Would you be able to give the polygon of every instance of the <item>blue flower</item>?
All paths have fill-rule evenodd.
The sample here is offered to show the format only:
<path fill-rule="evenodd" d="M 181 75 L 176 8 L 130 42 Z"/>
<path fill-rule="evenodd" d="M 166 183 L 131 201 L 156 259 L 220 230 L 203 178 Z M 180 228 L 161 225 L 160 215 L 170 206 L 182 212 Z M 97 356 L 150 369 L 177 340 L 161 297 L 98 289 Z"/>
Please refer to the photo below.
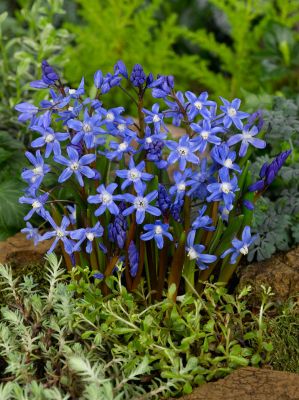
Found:
<path fill-rule="evenodd" d="M 48 212 L 46 215 L 46 219 L 51 225 L 54 229 L 55 230 L 51 231 L 45 233 L 41 236 L 40 241 L 46 240 L 55 237 L 55 238 L 50 248 L 47 253 L 52 253 L 59 241 L 62 241 L 64 245 L 65 250 L 67 254 L 71 254 L 73 252 L 73 248 L 74 242 L 73 242 L 67 237 L 70 235 L 70 231 L 67 231 L 67 227 L 70 225 L 70 221 L 65 215 L 63 218 L 60 226 L 58 226 Z"/>
<path fill-rule="evenodd" d="M 157 75 L 157 79 L 151 82 L 148 86 L 149 88 L 153 88 L 152 92 L 152 96 L 155 98 L 164 98 L 169 95 L 170 95 L 174 87 L 174 80 L 173 76 L 167 76 Z"/>
<path fill-rule="evenodd" d="M 164 224 L 159 220 L 152 224 L 145 224 L 143 228 L 147 232 L 143 234 L 140 236 L 141 240 L 147 241 L 152 239 L 154 238 L 157 245 L 158 249 L 162 249 L 164 245 L 164 241 L 163 236 L 167 236 L 170 241 L 173 241 L 173 236 L 168 232 L 169 228 L 169 224 Z"/>
<path fill-rule="evenodd" d="M 232 207 L 235 196 L 235 191 L 239 190 L 237 185 L 238 181 L 235 175 L 232 179 L 230 179 L 228 169 L 226 168 L 221 168 L 219 171 L 219 176 L 222 183 L 213 183 L 208 185 L 207 188 L 211 194 L 207 197 L 207 201 L 210 202 L 215 201 L 219 201 L 223 200 L 226 208 L 231 211 Z"/>
<path fill-rule="evenodd" d="M 124 120 L 121 114 L 124 110 L 124 108 L 122 107 L 117 107 L 107 110 L 105 108 L 101 107 L 96 110 L 97 113 L 101 115 L 103 119 L 102 123 L 106 125 L 106 127 L 109 131 L 114 129 L 116 124 L 120 124 L 124 122 Z"/>
<path fill-rule="evenodd" d="M 203 92 L 197 97 L 193 92 L 189 91 L 188 90 L 185 94 L 187 99 L 189 100 L 187 112 L 189 117 L 191 121 L 192 120 L 199 114 L 201 114 L 203 118 L 207 119 L 211 119 L 211 114 L 208 108 L 206 107 L 212 106 L 216 106 L 216 102 L 208 100 L 208 94 L 207 92 Z"/>
<path fill-rule="evenodd" d="M 188 168 L 182 173 L 178 171 L 174 171 L 173 174 L 175 185 L 171 186 L 168 192 L 172 195 L 176 194 L 176 199 L 184 197 L 187 187 L 190 186 L 190 182 L 188 179 L 192 174 L 192 170 Z"/>
<path fill-rule="evenodd" d="M 186 245 L 187 257 L 191 260 L 196 260 L 196 264 L 200 270 L 203 270 L 208 268 L 208 264 L 215 262 L 217 259 L 216 255 L 203 254 L 204 249 L 205 251 L 205 245 L 195 244 L 194 243 L 196 231 L 192 230 L 193 231 L 190 231 L 187 237 L 187 247 Z"/>
<path fill-rule="evenodd" d="M 109 160 L 118 159 L 116 160 L 121 160 L 125 153 L 130 153 L 134 154 L 136 152 L 134 148 L 131 146 L 132 138 L 129 138 L 124 140 L 120 143 L 118 142 L 112 141 L 109 143 L 112 150 L 112 151 L 101 152 L 99 151 L 100 154 L 104 154 Z"/>
<path fill-rule="evenodd" d="M 207 184 L 215 182 L 215 178 L 213 176 L 214 171 L 212 168 L 208 168 L 207 165 L 207 158 L 203 158 L 200 162 L 200 171 L 196 171 L 190 178 L 190 185 L 191 187 L 187 193 L 188 195 L 201 200 L 205 200 L 207 196 L 208 192 L 207 188 Z"/>
<path fill-rule="evenodd" d="M 26 224 L 26 228 L 21 229 L 21 232 L 25 234 L 26 234 L 26 238 L 29 240 L 33 240 L 35 246 L 39 243 L 40 239 L 40 236 L 37 228 L 35 228 L 30 224 L 32 223 L 27 222 Z"/>
<path fill-rule="evenodd" d="M 70 206 L 72 205 L 67 205 L 66 208 L 68 211 L 68 216 L 72 225 L 75 225 L 76 223 L 77 216 L 76 215 L 76 205 Z"/>
<path fill-rule="evenodd" d="M 206 211 L 207 207 L 205 204 L 198 212 L 199 215 L 197 217 L 193 222 L 192 225 L 192 229 L 195 230 L 199 229 L 203 229 L 207 231 L 214 231 L 215 229 L 215 227 L 214 226 L 210 226 L 213 222 L 212 218 L 204 214 Z"/>
<path fill-rule="evenodd" d="M 50 126 L 41 126 L 35 125 L 31 127 L 31 129 L 40 133 L 42 136 L 32 141 L 31 146 L 35 148 L 46 146 L 45 153 L 45 158 L 48 158 L 52 152 L 56 155 L 61 155 L 60 141 L 63 141 L 69 138 L 69 133 L 67 132 L 56 133 Z"/>
<path fill-rule="evenodd" d="M 229 138 L 227 142 L 228 146 L 232 146 L 239 142 L 241 142 L 240 150 L 239 151 L 239 155 L 240 157 L 244 157 L 250 144 L 254 147 L 260 149 L 262 149 L 266 147 L 266 142 L 263 140 L 255 137 L 259 132 L 258 127 L 254 126 L 250 128 L 250 126 L 246 125 L 243 130 L 241 134 L 237 134 Z"/>
<path fill-rule="evenodd" d="M 157 203 L 161 211 L 164 216 L 168 214 L 170 210 L 171 203 L 171 199 L 165 187 L 161 184 L 159 184 L 158 187 L 158 192 Z"/>
<path fill-rule="evenodd" d="M 74 173 L 79 183 L 83 188 L 84 184 L 82 176 L 83 175 L 89 178 L 94 178 L 95 173 L 90 167 L 86 166 L 96 160 L 96 154 L 87 154 L 79 158 L 79 153 L 72 147 L 68 146 L 67 151 L 69 158 L 69 160 L 63 156 L 59 155 L 60 156 L 54 156 L 54 161 L 63 165 L 67 167 L 61 174 L 58 179 L 58 183 L 62 183 L 69 179 L 72 175 Z"/>
<path fill-rule="evenodd" d="M 181 212 L 184 205 L 184 198 L 180 197 L 177 197 L 174 203 L 171 204 L 170 208 L 170 212 L 174 220 L 178 222 L 181 222 Z"/>
<path fill-rule="evenodd" d="M 46 211 L 44 207 L 47 200 L 48 200 L 49 194 L 50 193 L 45 193 L 44 194 L 37 196 L 33 197 L 33 198 L 24 196 L 20 197 L 19 202 L 22 204 L 29 204 L 33 207 L 32 208 L 24 218 L 25 221 L 29 220 L 35 212 L 36 213 L 44 218 L 46 214 Z"/>
<path fill-rule="evenodd" d="M 83 228 L 72 231 L 70 234 L 71 239 L 76 240 L 77 242 L 75 246 L 73 247 L 73 251 L 79 251 L 80 249 L 81 244 L 86 240 L 87 241 L 86 246 L 86 252 L 90 254 L 92 252 L 93 242 L 95 238 L 98 238 L 102 236 L 104 231 L 103 227 L 100 224 L 100 222 L 97 222 L 95 226 L 91 228 Z"/>
<path fill-rule="evenodd" d="M 180 104 L 180 106 L 177 101 L 171 101 L 166 98 L 165 97 L 164 101 L 169 107 L 169 108 L 165 113 L 165 117 L 170 118 L 172 118 L 172 122 L 174 126 L 180 126 L 181 122 L 184 118 L 181 107 L 186 110 L 187 106 L 184 98 L 184 94 L 182 92 L 178 91 L 175 95 Z"/>
<path fill-rule="evenodd" d="M 121 250 L 124 247 L 126 239 L 127 234 L 128 224 L 126 219 L 127 218 L 122 215 L 122 213 L 125 208 L 126 207 L 124 202 L 120 202 L 119 205 L 119 214 L 115 215 L 114 221 L 108 225 L 108 237 L 109 241 L 116 243 Z"/>
<path fill-rule="evenodd" d="M 25 102 L 21 103 L 20 103 L 15 106 L 15 110 L 19 111 L 20 113 L 20 114 L 18 118 L 19 121 L 24 122 L 30 119 L 38 113 L 38 111 L 39 111 L 37 107 L 29 103 Z"/>
<path fill-rule="evenodd" d="M 211 156 L 213 159 L 215 161 L 220 165 L 228 169 L 231 169 L 236 171 L 240 173 L 241 171 L 240 167 L 235 163 L 234 162 L 236 158 L 236 154 L 234 151 L 230 151 L 229 146 L 228 148 L 227 144 L 221 144 L 223 145 L 215 146 L 211 151 Z"/>
<path fill-rule="evenodd" d="M 243 239 L 239 240 L 236 238 L 232 240 L 232 248 L 227 249 L 221 256 L 221 258 L 225 258 L 228 254 L 231 254 L 230 264 L 235 264 L 237 260 L 237 258 L 241 255 L 247 255 L 252 242 L 253 244 L 258 237 L 258 235 L 251 236 L 250 226 L 245 226 L 245 227 L 242 233 L 242 238 Z"/>
<path fill-rule="evenodd" d="M 248 117 L 250 115 L 249 114 L 245 112 L 239 111 L 238 110 L 241 104 L 241 100 L 237 98 L 232 101 L 231 103 L 227 100 L 219 96 L 222 101 L 224 105 L 219 107 L 224 113 L 225 115 L 223 119 L 223 124 L 225 128 L 229 128 L 232 124 L 233 123 L 239 130 L 243 129 L 243 124 L 241 120 Z"/>
<path fill-rule="evenodd" d="M 102 184 L 97 188 L 97 192 L 100 193 L 95 195 L 90 195 L 87 200 L 91 204 L 101 204 L 99 208 L 95 211 L 95 216 L 99 216 L 101 215 L 108 209 L 110 213 L 116 215 L 119 213 L 119 209 L 117 205 L 116 205 L 114 201 L 121 200 L 122 200 L 122 196 L 120 195 L 113 195 L 113 193 L 117 187 L 118 185 L 115 183 L 111 183 L 106 187 Z"/>
<path fill-rule="evenodd" d="M 179 161 L 179 168 L 183 171 L 186 167 L 187 162 L 194 164 L 199 164 L 199 159 L 194 153 L 196 150 L 195 146 L 190 140 L 188 134 L 179 139 L 178 143 L 174 141 L 169 140 L 165 141 L 166 146 L 171 150 L 167 160 L 169 164 L 173 164 L 177 161 Z"/>
<path fill-rule="evenodd" d="M 39 150 L 37 150 L 35 157 L 32 153 L 28 152 L 25 152 L 25 155 L 29 161 L 30 161 L 34 168 L 26 169 L 22 172 L 21 176 L 25 180 L 30 184 L 36 189 L 38 188 L 43 180 L 45 174 L 47 174 L 51 169 L 48 164 L 44 164 L 44 161 Z"/>
<path fill-rule="evenodd" d="M 105 131 L 99 127 L 101 121 L 99 115 L 97 114 L 90 116 L 87 109 L 85 109 L 83 122 L 75 119 L 71 119 L 67 121 L 68 127 L 72 129 L 76 132 L 71 141 L 75 146 L 83 140 L 88 150 L 89 149 L 94 148 L 96 143 L 96 135 L 103 133 L 105 133 Z"/>
<path fill-rule="evenodd" d="M 143 172 L 145 168 L 145 163 L 144 161 L 140 162 L 136 167 L 135 165 L 133 157 L 131 157 L 129 163 L 129 169 L 127 170 L 116 170 L 115 172 L 117 176 L 123 179 L 125 179 L 121 186 L 122 191 L 130 185 L 133 184 L 136 192 L 141 192 L 144 188 L 144 183 L 141 181 L 148 181 L 152 179 L 154 175 L 144 172 Z"/>
<path fill-rule="evenodd" d="M 123 61 L 121 60 L 120 60 L 115 64 L 114 69 L 114 73 L 116 74 L 120 74 L 127 79 L 128 79 L 128 74 L 127 69 Z"/>
<path fill-rule="evenodd" d="M 139 254 L 136 246 L 134 242 L 132 241 L 131 241 L 128 248 L 128 255 L 130 267 L 130 274 L 133 278 L 137 275 L 139 263 Z"/>
<path fill-rule="evenodd" d="M 114 87 L 119 86 L 122 79 L 119 75 L 118 73 L 113 74 L 109 73 L 107 73 L 103 79 L 103 80 L 100 87 L 97 88 L 100 89 L 101 89 L 101 93 L 104 94 L 108 92 Z M 99 84 L 99 80 L 98 79 L 96 83 L 96 80 L 95 83 Z"/>
<path fill-rule="evenodd" d="M 130 80 L 133 85 L 133 86 L 138 87 L 142 86 L 146 80 L 146 76 L 142 67 L 140 64 L 135 64 L 132 71 L 130 78 Z"/>
<path fill-rule="evenodd" d="M 59 78 L 58 74 L 55 71 L 52 66 L 50 66 L 46 60 L 42 60 L 42 79 L 40 80 L 34 81 L 30 83 L 30 86 L 34 88 L 40 89 L 55 85 Z"/>
<path fill-rule="evenodd" d="M 261 169 L 259 174 L 261 179 L 255 183 L 249 186 L 248 189 L 251 193 L 252 192 L 256 191 L 261 192 L 266 189 L 266 187 L 270 185 L 273 181 L 286 160 L 291 153 L 291 150 L 287 150 L 279 154 L 270 164 L 266 163 L 264 163 Z"/>
<path fill-rule="evenodd" d="M 201 124 L 199 124 L 193 123 L 189 126 L 199 135 L 194 137 L 191 141 L 192 144 L 194 144 L 196 150 L 199 150 L 200 152 L 204 152 L 208 143 L 212 143 L 213 144 L 218 145 L 221 143 L 221 139 L 215 135 L 218 133 L 224 132 L 222 131 L 224 130 L 220 127 L 216 127 L 212 128 L 211 125 L 210 121 L 206 120 L 203 120 Z"/>
<path fill-rule="evenodd" d="M 137 224 L 141 224 L 144 221 L 146 212 L 152 215 L 156 216 L 160 216 L 161 212 L 158 208 L 149 204 L 157 197 L 158 193 L 156 190 L 144 196 L 143 191 L 139 193 L 135 196 L 131 194 L 127 194 L 123 195 L 123 200 L 133 205 L 123 211 L 123 216 L 127 216 L 136 211 L 136 220 Z"/>
<path fill-rule="evenodd" d="M 163 113 L 159 112 L 159 105 L 160 104 L 156 103 L 152 106 L 152 111 L 150 111 L 145 109 L 141 110 L 146 114 L 145 121 L 145 122 L 149 124 L 152 123 L 154 124 L 154 129 L 156 133 L 159 133 L 162 127 L 163 127 L 166 132 L 167 130 L 167 129 L 163 121 L 164 115 L 163 117 Z"/>

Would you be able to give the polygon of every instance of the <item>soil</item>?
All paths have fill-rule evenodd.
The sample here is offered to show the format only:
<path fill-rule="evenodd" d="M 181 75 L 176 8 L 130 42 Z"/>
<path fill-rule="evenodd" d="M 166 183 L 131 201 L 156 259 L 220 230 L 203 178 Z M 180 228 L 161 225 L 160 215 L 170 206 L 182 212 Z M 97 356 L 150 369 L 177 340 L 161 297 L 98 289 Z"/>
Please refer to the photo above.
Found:
<path fill-rule="evenodd" d="M 299 374 L 292 373 L 247 367 L 237 370 L 225 378 L 214 382 L 208 383 L 196 389 L 189 395 L 181 397 L 180 400 L 254 400 L 299 400 Z"/>
<path fill-rule="evenodd" d="M 240 269 L 239 274 L 240 281 L 238 286 L 241 288 L 250 284 L 253 288 L 253 293 L 255 296 L 257 302 L 259 302 L 260 296 L 257 296 L 261 289 L 261 285 L 270 286 L 275 294 L 273 299 L 281 303 L 287 301 L 291 296 L 299 297 L 299 246 L 286 253 L 277 254 L 269 259 L 261 262 L 257 262 L 250 265 L 244 266 Z"/>

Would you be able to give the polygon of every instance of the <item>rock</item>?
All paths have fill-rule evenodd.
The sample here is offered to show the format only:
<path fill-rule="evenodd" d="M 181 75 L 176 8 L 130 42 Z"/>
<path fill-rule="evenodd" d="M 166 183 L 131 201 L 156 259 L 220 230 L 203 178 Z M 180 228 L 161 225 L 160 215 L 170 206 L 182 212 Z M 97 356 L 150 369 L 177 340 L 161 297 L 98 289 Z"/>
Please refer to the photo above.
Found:
<path fill-rule="evenodd" d="M 4 241 L 0 243 L 0 264 L 11 264 L 12 266 L 19 265 L 17 266 L 33 264 L 43 262 L 45 254 L 49 248 L 51 243 L 50 241 L 45 241 L 40 243 L 36 246 L 34 246 L 33 242 L 27 239 L 25 234 L 21 233 L 17 233 L 15 236 L 11 237 Z"/>
<path fill-rule="evenodd" d="M 237 370 L 225 378 L 217 381 L 208 383 L 196 389 L 189 395 L 181 397 L 181 400 L 241 400 L 299 400 L 299 375 L 293 373 L 246 367 Z"/>
<path fill-rule="evenodd" d="M 253 288 L 253 293 L 255 294 L 259 293 L 261 289 L 261 285 L 270 286 L 275 294 L 274 299 L 279 302 L 283 302 L 287 300 L 292 296 L 298 296 L 299 292 L 299 245 L 298 247 L 286 253 L 281 253 L 272 257 L 269 259 L 261 262 L 257 262 L 247 266 L 242 267 L 239 271 L 239 289 L 250 284 Z"/>

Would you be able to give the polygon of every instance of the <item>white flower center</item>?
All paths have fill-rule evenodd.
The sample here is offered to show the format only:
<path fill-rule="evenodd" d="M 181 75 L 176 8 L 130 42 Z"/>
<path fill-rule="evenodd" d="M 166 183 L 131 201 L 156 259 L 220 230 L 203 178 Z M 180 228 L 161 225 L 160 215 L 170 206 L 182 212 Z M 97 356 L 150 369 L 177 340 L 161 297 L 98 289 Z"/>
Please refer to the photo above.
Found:
<path fill-rule="evenodd" d="M 187 255 L 190 260 L 193 260 L 199 258 L 199 255 L 193 247 L 191 247 L 188 252 Z"/>
<path fill-rule="evenodd" d="M 222 212 L 223 212 L 224 215 L 229 215 L 230 211 L 226 208 L 224 208 Z"/>
<path fill-rule="evenodd" d="M 133 169 L 129 171 L 129 179 L 133 181 L 138 180 L 136 179 L 140 179 L 141 174 L 140 171 L 137 170 L 137 169 Z"/>
<path fill-rule="evenodd" d="M 202 108 L 202 103 L 200 101 L 196 101 L 194 104 L 195 107 L 199 110 L 203 109 Z"/>
<path fill-rule="evenodd" d="M 178 191 L 185 191 L 186 187 L 185 183 L 180 183 L 176 185 L 178 186 L 177 187 Z"/>
<path fill-rule="evenodd" d="M 233 117 L 236 116 L 237 112 L 235 108 L 231 107 L 227 110 L 229 111 L 227 112 L 229 117 Z"/>
<path fill-rule="evenodd" d="M 91 126 L 89 123 L 85 123 L 84 121 L 83 126 L 83 131 L 87 133 L 87 132 L 91 132 L 92 131 Z"/>
<path fill-rule="evenodd" d="M 115 117 L 113 113 L 112 112 L 108 112 L 106 116 L 106 120 L 110 122 L 114 121 Z"/>
<path fill-rule="evenodd" d="M 76 90 L 74 89 L 69 89 L 69 94 L 71 95 L 76 93 Z"/>
<path fill-rule="evenodd" d="M 68 108 L 69 109 L 67 110 L 72 112 L 74 108 L 73 106 L 69 106 Z"/>
<path fill-rule="evenodd" d="M 159 226 L 159 225 L 155 227 L 155 234 L 162 234 L 163 230 L 161 226 Z"/>
<path fill-rule="evenodd" d="M 146 198 L 144 197 L 139 196 L 135 198 L 134 205 L 137 210 L 145 210 L 147 208 L 148 204 L 148 202 Z"/>
<path fill-rule="evenodd" d="M 65 236 L 63 231 L 62 230 L 58 228 L 56 231 L 56 235 L 61 238 Z"/>
<path fill-rule="evenodd" d="M 87 235 L 86 236 L 89 241 L 93 241 L 94 239 L 94 234 L 90 232 L 85 234 Z"/>
<path fill-rule="evenodd" d="M 242 132 L 243 140 L 247 140 L 252 138 L 252 136 L 248 131 L 244 131 Z"/>
<path fill-rule="evenodd" d="M 230 183 L 222 183 L 221 186 L 222 193 L 223 192 L 227 194 L 231 191 L 231 187 Z"/>
<path fill-rule="evenodd" d="M 248 246 L 247 245 L 243 245 L 243 247 L 239 250 L 241 254 L 246 255 L 247 255 L 249 250 L 248 251 Z"/>
<path fill-rule="evenodd" d="M 225 167 L 230 168 L 233 166 L 233 163 L 231 159 L 229 157 L 226 161 L 225 159 L 224 165 Z"/>
<path fill-rule="evenodd" d="M 122 142 L 124 143 L 120 143 L 118 147 L 119 150 L 121 151 L 125 151 L 127 149 L 128 145 L 126 142 Z"/>
<path fill-rule="evenodd" d="M 152 144 L 152 138 L 151 137 L 147 137 L 146 139 L 146 143 L 150 144 L 151 142 Z"/>
<path fill-rule="evenodd" d="M 48 143 L 52 142 L 55 138 L 56 137 L 52 134 L 48 134 L 47 136 L 46 134 L 45 141 L 47 143 Z"/>
<path fill-rule="evenodd" d="M 209 136 L 210 132 L 206 131 L 202 131 L 201 133 L 201 137 L 205 140 L 207 140 Z"/>
<path fill-rule="evenodd" d="M 188 155 L 189 151 L 187 147 L 179 146 L 177 149 L 177 150 L 181 157 L 186 157 Z"/>
<path fill-rule="evenodd" d="M 32 208 L 37 209 L 35 208 L 39 208 L 43 205 L 38 201 L 37 200 L 32 203 Z"/>
<path fill-rule="evenodd" d="M 153 117 L 153 122 L 155 123 L 160 122 L 161 119 L 160 119 L 159 115 L 155 114 Z"/>
<path fill-rule="evenodd" d="M 79 163 L 77 162 L 73 162 L 70 166 L 70 167 L 73 171 L 77 171 L 79 168 Z"/>
<path fill-rule="evenodd" d="M 123 132 L 125 130 L 126 126 L 125 124 L 118 124 L 117 128 L 118 128 L 119 131 Z"/>
<path fill-rule="evenodd" d="M 38 166 L 38 167 L 33 168 L 33 170 L 32 170 L 35 175 L 43 175 L 43 170 L 42 166 Z"/>
<path fill-rule="evenodd" d="M 110 193 L 106 192 L 105 191 L 102 195 L 102 202 L 103 204 L 107 204 L 111 202 L 112 200 L 112 195 Z"/>

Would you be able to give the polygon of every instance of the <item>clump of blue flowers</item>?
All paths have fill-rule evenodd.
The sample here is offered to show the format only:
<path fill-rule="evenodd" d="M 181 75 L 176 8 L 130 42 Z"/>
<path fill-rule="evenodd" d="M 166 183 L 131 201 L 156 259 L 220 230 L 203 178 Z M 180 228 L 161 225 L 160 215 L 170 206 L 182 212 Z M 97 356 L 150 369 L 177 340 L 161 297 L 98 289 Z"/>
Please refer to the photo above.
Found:
<path fill-rule="evenodd" d="M 23 170 L 22 177 L 28 185 L 20 201 L 31 207 L 24 219 L 39 223 L 43 232 L 28 222 L 23 231 L 36 243 L 43 240 L 51 240 L 50 252 L 61 246 L 69 269 L 76 264 L 88 264 L 105 288 L 105 279 L 123 264 L 124 282 L 129 290 L 135 289 L 142 278 L 146 280 L 149 292 L 156 298 L 161 298 L 164 288 L 175 287 L 171 292 L 174 298 L 179 290 L 198 288 L 201 281 L 208 279 L 211 274 L 221 282 L 228 282 L 241 259 L 255 239 L 249 232 L 256 199 L 274 179 L 290 152 L 281 153 L 271 164 L 263 166 L 258 183 L 252 182 L 249 167 L 249 158 L 253 150 L 266 148 L 260 113 L 251 115 L 240 110 L 240 99 L 227 100 L 220 97 L 220 105 L 210 99 L 208 93 L 176 92 L 173 77 L 146 75 L 141 65 L 135 65 L 129 74 L 122 60 L 116 64 L 112 73 L 104 74 L 97 70 L 94 76 L 95 97 L 86 95 L 84 78 L 77 88 L 67 87 L 52 66 L 43 60 L 41 79 L 30 83 L 33 88 L 49 91 L 40 104 L 22 103 L 16 106 L 20 122 L 27 122 L 34 137 L 26 156 L 31 165 Z M 123 90 L 136 105 L 136 118 L 129 117 L 122 106 L 105 108 L 105 94 L 113 90 Z M 182 127 L 185 133 L 175 140 L 172 133 L 173 125 Z M 146 96 L 154 99 L 151 108 L 143 107 Z"/>

